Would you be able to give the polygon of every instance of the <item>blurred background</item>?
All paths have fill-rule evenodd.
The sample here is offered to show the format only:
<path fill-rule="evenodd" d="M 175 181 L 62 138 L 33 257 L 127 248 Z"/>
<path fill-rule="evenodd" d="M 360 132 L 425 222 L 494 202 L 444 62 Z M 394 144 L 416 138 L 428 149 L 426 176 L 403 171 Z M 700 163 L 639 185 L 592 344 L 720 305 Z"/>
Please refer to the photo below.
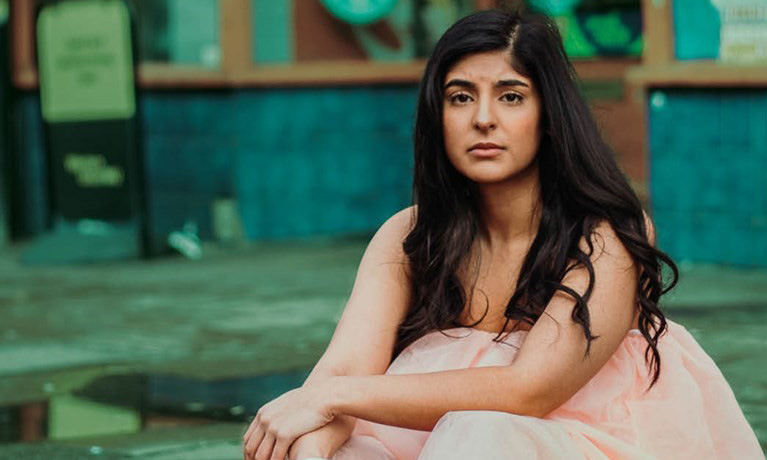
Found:
<path fill-rule="evenodd" d="M 412 135 L 418 80 L 434 43 L 451 23 L 470 12 L 510 2 L 473 0 L 0 0 L 0 458 L 85 458 L 220 459 L 239 458 L 238 440 L 247 420 L 260 405 L 301 382 L 326 345 L 347 296 L 366 241 L 386 218 L 411 202 Z M 669 317 L 687 326 L 721 367 L 764 448 L 767 442 L 767 35 L 767 0 L 527 0 L 527 6 L 556 18 L 586 97 L 623 170 L 655 219 L 659 244 L 682 268 L 681 285 L 664 301 Z"/>

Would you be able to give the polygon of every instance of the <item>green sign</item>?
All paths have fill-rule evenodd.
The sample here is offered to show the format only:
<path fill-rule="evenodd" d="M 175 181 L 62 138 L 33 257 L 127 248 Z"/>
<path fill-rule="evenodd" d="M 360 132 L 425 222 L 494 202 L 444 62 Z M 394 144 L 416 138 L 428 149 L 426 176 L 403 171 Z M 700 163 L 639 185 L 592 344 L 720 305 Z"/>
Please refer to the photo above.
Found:
<path fill-rule="evenodd" d="M 118 0 L 69 0 L 44 8 L 39 15 L 37 27 L 40 85 L 43 116 L 48 123 L 79 121 L 129 119 L 135 114 L 135 96 L 130 21 L 130 15 L 124 3 Z"/>
<path fill-rule="evenodd" d="M 391 12 L 398 0 L 322 0 L 322 4 L 326 7 L 329 12 L 340 19 L 353 24 L 368 24 L 382 19 Z"/>

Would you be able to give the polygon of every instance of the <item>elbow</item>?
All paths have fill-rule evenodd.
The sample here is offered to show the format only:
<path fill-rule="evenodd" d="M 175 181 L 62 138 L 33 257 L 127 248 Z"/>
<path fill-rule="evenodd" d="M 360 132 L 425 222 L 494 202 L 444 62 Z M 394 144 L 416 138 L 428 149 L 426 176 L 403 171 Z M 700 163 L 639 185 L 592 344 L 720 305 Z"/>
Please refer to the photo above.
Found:
<path fill-rule="evenodd" d="M 304 386 L 315 384 L 337 376 L 344 376 L 349 375 L 347 368 L 345 366 L 328 363 L 324 363 L 321 359 L 315 366 L 304 382 Z"/>
<path fill-rule="evenodd" d="M 520 415 L 539 418 L 542 418 L 554 409 L 551 405 L 546 402 L 545 400 L 533 397 L 525 397 L 518 404 L 508 410 L 508 412 Z"/>
<path fill-rule="evenodd" d="M 352 359 L 343 359 L 325 360 L 321 359 L 314 368 L 313 372 L 328 377 L 362 375 L 371 375 L 382 374 L 384 372 L 368 363 L 356 361 Z"/>
<path fill-rule="evenodd" d="M 526 391 L 519 391 L 520 398 L 517 399 L 517 406 L 508 411 L 520 415 L 542 418 L 560 406 L 564 402 L 557 397 L 555 389 L 551 388 L 527 388 Z"/>
<path fill-rule="evenodd" d="M 551 402 L 546 400 L 538 400 L 532 402 L 529 406 L 526 415 L 533 417 L 540 418 L 544 417 L 558 407 L 558 405 L 551 404 Z"/>
<path fill-rule="evenodd" d="M 318 365 L 314 367 L 313 373 L 327 377 L 346 376 L 351 374 L 346 366 L 340 365 L 331 365 L 333 364 L 323 365 L 322 363 L 318 363 Z"/>

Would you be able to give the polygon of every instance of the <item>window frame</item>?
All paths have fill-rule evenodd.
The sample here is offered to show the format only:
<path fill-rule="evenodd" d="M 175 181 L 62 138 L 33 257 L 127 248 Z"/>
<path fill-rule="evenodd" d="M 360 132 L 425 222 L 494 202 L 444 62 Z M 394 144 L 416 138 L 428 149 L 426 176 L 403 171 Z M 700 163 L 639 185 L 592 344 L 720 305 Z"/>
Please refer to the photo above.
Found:
<path fill-rule="evenodd" d="M 137 66 L 137 85 L 142 88 L 218 88 L 390 84 L 413 84 L 419 81 L 425 65 L 424 59 L 396 63 L 352 60 L 337 60 L 261 65 L 256 65 L 252 58 L 251 13 L 251 0 L 219 0 L 219 40 L 221 52 L 221 65 L 216 69 L 199 66 L 157 62 L 140 62 Z M 35 90 L 38 85 L 37 66 L 35 58 L 34 2 L 27 0 L 9 0 L 10 12 L 12 81 L 15 87 L 24 90 Z M 585 60 L 575 60 L 574 64 L 581 79 L 622 79 L 630 67 L 640 64 L 639 58 L 596 58 Z M 498 0 L 474 0 L 476 10 L 495 7 Z"/>

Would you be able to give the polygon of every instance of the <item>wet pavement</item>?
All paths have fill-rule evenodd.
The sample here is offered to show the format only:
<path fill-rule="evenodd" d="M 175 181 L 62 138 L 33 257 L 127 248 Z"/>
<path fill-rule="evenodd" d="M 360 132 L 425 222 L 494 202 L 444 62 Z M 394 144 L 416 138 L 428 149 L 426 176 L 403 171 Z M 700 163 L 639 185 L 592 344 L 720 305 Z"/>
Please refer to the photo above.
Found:
<path fill-rule="evenodd" d="M 309 368 L 322 353 L 349 293 L 365 240 L 330 240 L 224 248 L 206 245 L 203 260 L 191 261 L 178 257 L 77 266 L 24 266 L 18 262 L 20 247 L 0 250 L 0 414 L 0 458 L 36 459 L 123 458 L 168 460 L 239 459 L 239 438 L 248 417 L 264 402 L 301 383 Z M 684 265 L 681 285 L 664 303 L 669 317 L 686 326 L 723 370 L 764 449 L 767 437 L 767 272 Z M 44 414 L 39 427 L 48 438 L 44 442 L 12 444 L 19 437 L 17 425 L 27 425 L 25 439 L 34 439 L 34 407 Z"/>

